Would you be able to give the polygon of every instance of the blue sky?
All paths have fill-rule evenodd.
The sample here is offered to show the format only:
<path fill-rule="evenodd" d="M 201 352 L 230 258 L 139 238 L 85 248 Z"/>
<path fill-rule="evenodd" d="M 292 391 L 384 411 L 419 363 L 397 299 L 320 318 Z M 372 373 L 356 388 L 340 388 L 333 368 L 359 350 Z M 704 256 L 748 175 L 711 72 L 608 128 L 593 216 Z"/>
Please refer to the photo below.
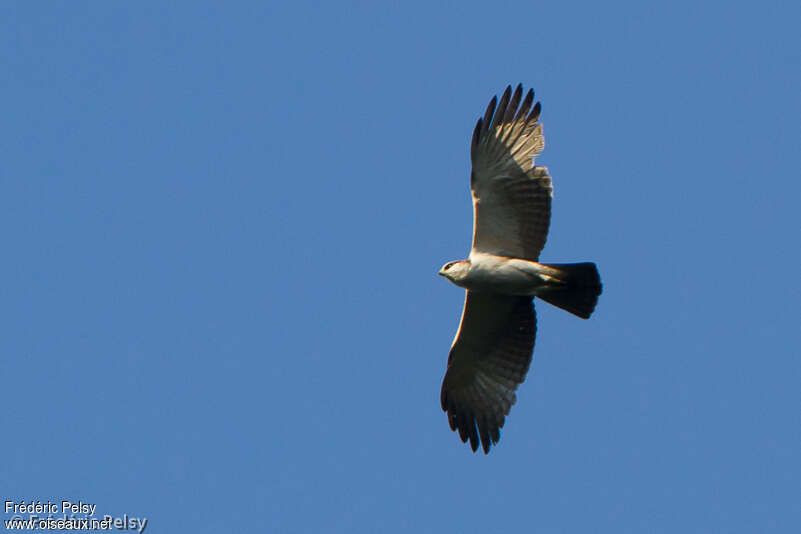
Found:
<path fill-rule="evenodd" d="M 307 3 L 9 2 L 0 6 L 3 113 L 0 131 L 1 351 L 4 367 L 0 489 L 5 500 L 80 500 L 97 505 L 97 515 L 147 517 L 147 532 L 442 532 L 787 533 L 801 529 L 801 363 L 799 359 L 801 76 L 800 6 L 793 2 L 613 2 Z M 549 166 L 555 185 L 553 216 L 544 262 L 596 261 L 605 289 L 593 319 L 585 322 L 540 302 L 535 359 L 497 446 L 489 456 L 475 455 L 449 429 L 439 406 L 439 387 L 462 306 L 463 292 L 436 275 L 441 264 L 468 254 L 472 220 L 468 188 L 471 129 L 492 95 L 521 81 L 542 100 L 547 147 L 537 162 Z"/>

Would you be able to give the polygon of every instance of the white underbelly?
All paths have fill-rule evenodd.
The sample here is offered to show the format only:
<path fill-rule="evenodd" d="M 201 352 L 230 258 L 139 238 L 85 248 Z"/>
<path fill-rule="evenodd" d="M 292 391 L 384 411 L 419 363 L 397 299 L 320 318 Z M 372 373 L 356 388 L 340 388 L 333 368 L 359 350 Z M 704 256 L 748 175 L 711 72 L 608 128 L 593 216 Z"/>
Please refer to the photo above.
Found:
<path fill-rule="evenodd" d="M 514 295 L 536 296 L 543 287 L 554 283 L 555 279 L 549 275 L 550 269 L 536 262 L 498 256 L 482 253 L 474 253 L 470 255 L 471 267 L 465 285 L 467 289 Z"/>

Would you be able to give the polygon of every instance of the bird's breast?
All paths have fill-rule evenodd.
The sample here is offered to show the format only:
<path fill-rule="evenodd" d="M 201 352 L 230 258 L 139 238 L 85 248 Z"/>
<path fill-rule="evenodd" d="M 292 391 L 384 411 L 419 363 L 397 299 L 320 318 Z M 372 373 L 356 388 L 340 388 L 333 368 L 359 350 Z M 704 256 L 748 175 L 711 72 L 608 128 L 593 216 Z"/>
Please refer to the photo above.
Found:
<path fill-rule="evenodd" d="M 540 288 L 549 283 L 547 268 L 536 262 L 514 258 L 474 252 L 470 257 L 471 261 L 471 267 L 465 282 L 465 287 L 474 291 L 489 292 L 513 295 L 535 296 Z"/>

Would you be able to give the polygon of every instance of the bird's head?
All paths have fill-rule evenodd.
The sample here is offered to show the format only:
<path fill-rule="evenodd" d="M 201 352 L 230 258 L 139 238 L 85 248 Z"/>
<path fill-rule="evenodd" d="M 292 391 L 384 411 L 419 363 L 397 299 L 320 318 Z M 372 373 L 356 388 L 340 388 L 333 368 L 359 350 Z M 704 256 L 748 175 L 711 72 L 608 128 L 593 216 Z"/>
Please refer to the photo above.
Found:
<path fill-rule="evenodd" d="M 453 283 L 460 286 L 467 276 L 470 268 L 470 260 L 460 260 L 458 261 L 453 261 L 445 264 L 440 270 L 438 274 L 445 277 Z"/>

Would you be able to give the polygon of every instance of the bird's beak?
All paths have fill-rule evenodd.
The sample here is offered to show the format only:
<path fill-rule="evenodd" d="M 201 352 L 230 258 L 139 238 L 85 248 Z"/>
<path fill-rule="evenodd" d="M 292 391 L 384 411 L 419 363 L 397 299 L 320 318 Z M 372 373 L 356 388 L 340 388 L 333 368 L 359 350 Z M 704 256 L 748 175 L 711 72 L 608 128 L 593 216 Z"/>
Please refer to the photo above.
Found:
<path fill-rule="evenodd" d="M 443 269 L 440 269 L 438 273 L 441 276 L 445 276 L 445 273 Z"/>

